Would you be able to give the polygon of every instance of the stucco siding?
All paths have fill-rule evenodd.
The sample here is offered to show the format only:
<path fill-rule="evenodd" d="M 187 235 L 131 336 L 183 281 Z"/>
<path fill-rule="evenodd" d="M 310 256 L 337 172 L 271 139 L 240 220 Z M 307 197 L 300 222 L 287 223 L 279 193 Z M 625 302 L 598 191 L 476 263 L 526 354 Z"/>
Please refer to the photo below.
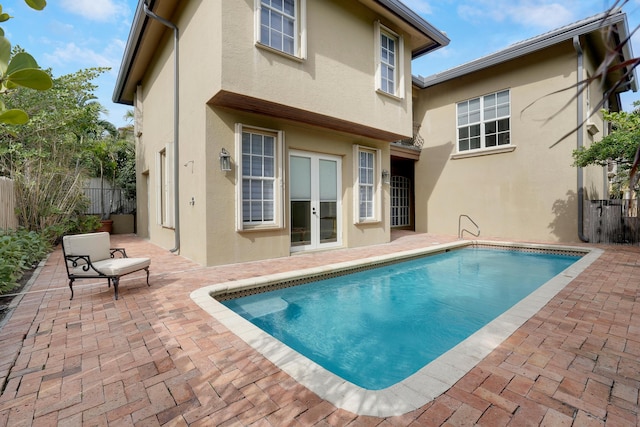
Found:
<path fill-rule="evenodd" d="M 375 89 L 375 66 L 374 23 L 379 17 L 358 2 L 330 0 L 320 1 L 307 0 L 307 58 L 297 59 L 259 47 L 255 41 L 254 0 L 240 2 L 224 2 L 223 11 L 225 19 L 222 23 L 222 87 L 225 91 L 249 96 L 344 120 L 403 135 L 411 135 L 411 55 L 409 43 L 405 43 L 403 55 L 404 85 L 402 97 L 398 98 L 378 93 Z M 400 35 L 404 35 L 400 29 L 382 20 Z"/>
<path fill-rule="evenodd" d="M 567 88 L 577 82 L 577 66 L 576 55 L 571 43 L 565 43 L 536 54 L 422 90 L 419 96 L 415 119 L 422 122 L 421 131 L 426 142 L 416 169 L 416 230 L 426 232 L 452 234 L 458 233 L 458 219 L 461 214 L 469 215 L 480 227 L 483 236 L 490 237 L 548 241 L 574 242 L 578 240 L 577 227 L 577 169 L 572 166 L 573 160 L 571 154 L 576 147 L 576 133 L 555 144 L 565 134 L 575 128 L 577 121 L 577 109 L 575 101 L 563 109 L 564 105 L 575 95 L 575 90 L 552 94 L 558 90 Z M 516 147 L 513 151 L 465 158 L 452 159 L 451 155 L 456 153 L 456 103 L 505 89 L 510 89 L 511 105 L 511 145 Z"/>

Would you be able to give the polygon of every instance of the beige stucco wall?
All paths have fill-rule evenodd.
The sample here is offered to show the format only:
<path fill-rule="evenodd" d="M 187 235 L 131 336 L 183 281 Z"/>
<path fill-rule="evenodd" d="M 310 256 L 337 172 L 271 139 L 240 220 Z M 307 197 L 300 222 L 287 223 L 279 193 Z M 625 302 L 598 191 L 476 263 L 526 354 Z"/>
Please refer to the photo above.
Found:
<path fill-rule="evenodd" d="M 207 115 L 207 142 L 209 149 L 218 152 L 224 147 L 230 152 L 233 162 L 233 171 L 224 173 L 215 165 L 209 172 L 207 179 L 207 265 L 214 265 L 288 256 L 290 255 L 289 179 L 288 172 L 289 165 L 288 154 L 290 150 L 299 150 L 342 157 L 341 179 L 342 227 L 343 247 L 356 247 L 388 242 L 390 238 L 388 185 L 382 185 L 383 214 L 380 222 L 364 225 L 355 225 L 353 219 L 355 206 L 353 200 L 352 184 L 354 171 L 353 144 L 381 149 L 382 167 L 389 169 L 389 144 L 287 122 L 254 114 L 248 114 L 217 108 L 209 108 Z M 236 231 L 236 160 L 239 154 L 235 152 L 234 132 L 236 123 L 284 132 L 283 181 L 283 197 L 284 227 L 278 230 L 246 231 Z M 186 227 L 197 227 L 197 224 L 185 224 Z"/>
<path fill-rule="evenodd" d="M 527 240 L 577 242 L 577 170 L 572 165 L 572 152 L 576 147 L 576 133 L 553 146 L 565 134 L 575 128 L 577 113 L 575 102 L 563 110 L 563 106 L 576 92 L 551 93 L 575 84 L 577 77 L 576 55 L 571 43 L 566 43 L 536 54 L 422 90 L 415 107 L 416 120 L 422 123 L 421 132 L 426 142 L 416 167 L 416 231 L 456 235 L 458 231 L 458 219 L 461 214 L 469 215 L 481 228 L 482 236 L 512 239 Z M 457 159 L 451 159 L 451 155 L 456 153 L 456 102 L 510 88 L 511 104 L 511 143 L 516 149 L 510 152 Z M 602 171 L 597 180 L 595 172 L 586 174 L 586 182 L 602 189 Z"/>
<path fill-rule="evenodd" d="M 374 23 L 378 18 L 374 13 L 358 2 L 337 0 L 307 1 L 307 59 L 299 60 L 256 46 L 254 31 L 254 0 L 224 2 L 223 11 L 225 17 L 223 21 L 222 88 L 228 91 L 268 100 L 274 102 L 368 126 L 410 136 L 412 131 L 411 106 L 411 75 L 409 43 L 405 43 L 404 58 L 404 72 L 405 90 L 402 98 L 396 98 L 375 92 L 375 70 Z M 400 29 L 383 20 L 381 22 L 399 34 L 404 35 Z"/>
<path fill-rule="evenodd" d="M 410 99 L 399 100 L 375 93 L 373 74 L 373 15 L 359 4 L 344 5 L 338 1 L 308 2 L 309 36 L 307 61 L 298 62 L 255 47 L 253 36 L 253 0 L 242 2 L 214 2 L 200 1 L 182 2 L 172 19 L 180 29 L 180 77 L 179 176 L 180 254 L 206 266 L 285 256 L 290 255 L 287 177 L 283 191 L 284 225 L 280 230 L 237 232 L 235 228 L 236 174 L 220 172 L 218 154 L 224 146 L 235 160 L 234 123 L 282 130 L 285 134 L 284 171 L 288 169 L 288 149 L 313 151 L 342 157 L 342 246 L 354 247 L 386 242 L 390 240 L 388 184 L 383 186 L 381 221 L 373 224 L 353 225 L 353 145 L 358 144 L 381 149 L 382 167 L 389 169 L 389 150 L 388 143 L 251 114 L 210 106 L 206 103 L 221 89 L 232 91 L 298 107 L 398 133 L 411 133 Z M 138 199 L 138 233 L 166 249 L 175 247 L 174 230 L 160 226 L 156 217 L 158 174 L 155 157 L 173 138 L 173 93 L 174 77 L 173 34 L 168 30 L 136 94 L 137 130 L 142 133 L 138 140 L 138 188 L 146 193 Z M 353 51 L 334 48 L 348 40 L 364 45 Z M 410 51 L 405 54 L 408 84 L 410 89 Z M 329 29 L 321 19 L 335 19 L 335 24 Z M 337 31 L 342 25 L 346 25 L 347 33 Z M 365 14 L 359 18 L 349 12 Z"/>

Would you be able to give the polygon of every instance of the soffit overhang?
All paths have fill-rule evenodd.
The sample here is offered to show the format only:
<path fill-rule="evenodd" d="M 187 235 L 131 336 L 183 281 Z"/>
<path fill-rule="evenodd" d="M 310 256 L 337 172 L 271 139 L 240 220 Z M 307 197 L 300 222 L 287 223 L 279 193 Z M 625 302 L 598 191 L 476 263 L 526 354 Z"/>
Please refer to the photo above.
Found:
<path fill-rule="evenodd" d="M 377 128 L 306 110 L 238 93 L 221 90 L 209 100 L 208 104 L 215 107 L 220 107 L 292 121 L 348 134 L 355 135 L 387 142 L 407 138 L 407 135 L 400 134 Z"/>

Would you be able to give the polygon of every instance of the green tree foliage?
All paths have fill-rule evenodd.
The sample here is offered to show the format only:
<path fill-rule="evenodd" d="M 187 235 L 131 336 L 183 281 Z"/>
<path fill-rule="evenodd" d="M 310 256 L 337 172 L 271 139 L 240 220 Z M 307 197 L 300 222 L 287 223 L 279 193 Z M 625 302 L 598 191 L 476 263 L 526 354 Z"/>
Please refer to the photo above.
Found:
<path fill-rule="evenodd" d="M 6 95 L 13 90 L 19 87 L 24 87 L 39 90 L 46 90 L 52 87 L 52 79 L 48 73 L 40 69 L 35 59 L 28 53 L 22 52 L 12 55 L 12 50 L 10 41 L 4 36 L 4 32 L 0 27 L 0 94 Z M 0 123 L 7 124 L 25 124 L 29 119 L 28 113 L 19 108 L 7 108 L 4 103 L 0 99 Z M 46 0 L 25 0 L 26 4 L 36 10 L 42 10 L 46 5 Z M 2 11 L 2 5 L 0 5 L 0 22 L 5 22 L 13 17 Z"/>
<path fill-rule="evenodd" d="M 637 107 L 631 112 L 615 112 L 603 111 L 604 119 L 611 123 L 612 131 L 601 140 L 573 152 L 574 166 L 583 167 L 593 165 L 606 166 L 613 162 L 618 165 L 616 182 L 623 187 L 628 186 L 629 182 L 629 173 L 640 145 L 640 105 L 640 101 L 636 101 L 633 106 Z"/>
<path fill-rule="evenodd" d="M 23 105 L 31 119 L 25 124 L 18 126 L 6 126 L 10 131 L 0 135 L 0 172 L 11 177 L 15 181 L 17 212 L 20 225 L 29 230 L 44 231 L 52 227 L 62 233 L 67 231 L 60 224 L 79 223 L 70 220 L 85 212 L 87 201 L 82 190 L 87 177 L 93 175 L 92 162 L 97 143 L 110 135 L 113 125 L 100 119 L 103 108 L 95 99 L 94 91 L 98 88 L 92 81 L 108 69 L 104 68 L 91 68 L 53 79 L 53 88 L 42 93 L 25 87 L 14 90 L 6 100 L 8 106 Z"/>

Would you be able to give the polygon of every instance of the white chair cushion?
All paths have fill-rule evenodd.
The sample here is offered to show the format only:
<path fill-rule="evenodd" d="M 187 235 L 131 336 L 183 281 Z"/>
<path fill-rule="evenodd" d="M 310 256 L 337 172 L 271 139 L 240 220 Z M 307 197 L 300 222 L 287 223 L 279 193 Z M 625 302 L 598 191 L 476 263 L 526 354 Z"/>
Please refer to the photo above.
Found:
<path fill-rule="evenodd" d="M 109 233 L 105 232 L 100 232 L 96 233 L 93 233 L 77 235 L 68 235 L 63 237 L 63 243 L 66 255 L 76 256 L 79 255 L 88 255 L 90 258 L 92 263 L 110 258 L 110 240 Z"/>
<path fill-rule="evenodd" d="M 92 265 L 101 273 L 107 276 L 120 276 L 139 270 L 146 268 L 150 265 L 150 258 L 110 258 L 94 263 L 92 260 Z M 83 272 L 82 266 L 69 269 L 69 273 L 78 277 L 83 276 L 94 276 L 98 273 L 92 269 Z"/>

